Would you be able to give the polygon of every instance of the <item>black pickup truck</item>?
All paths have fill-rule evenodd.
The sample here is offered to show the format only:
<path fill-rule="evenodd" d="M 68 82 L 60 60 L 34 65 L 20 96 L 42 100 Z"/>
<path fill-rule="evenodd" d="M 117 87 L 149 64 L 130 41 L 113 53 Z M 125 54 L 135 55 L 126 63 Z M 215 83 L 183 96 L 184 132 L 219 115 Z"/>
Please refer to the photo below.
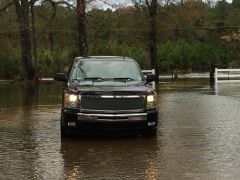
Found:
<path fill-rule="evenodd" d="M 54 74 L 54 80 L 65 82 L 66 86 L 63 90 L 62 100 L 61 121 L 61 134 L 63 138 L 70 134 L 81 133 L 96 133 L 100 132 L 115 133 L 125 133 L 129 132 L 152 135 L 156 135 L 158 120 L 158 111 L 157 96 L 150 83 L 156 80 L 156 76 L 153 74 L 148 74 L 146 80 L 144 77 L 136 61 L 130 58 L 125 57 L 105 56 L 92 56 L 88 57 L 76 57 L 70 68 L 67 76 L 63 73 Z"/>

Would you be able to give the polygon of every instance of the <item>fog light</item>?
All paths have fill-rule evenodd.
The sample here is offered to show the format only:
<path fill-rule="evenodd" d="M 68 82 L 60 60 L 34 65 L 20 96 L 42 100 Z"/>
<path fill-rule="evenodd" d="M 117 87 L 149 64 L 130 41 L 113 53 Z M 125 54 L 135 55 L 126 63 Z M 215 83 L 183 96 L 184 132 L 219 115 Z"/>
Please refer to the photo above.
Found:
<path fill-rule="evenodd" d="M 148 126 L 152 127 L 153 126 L 157 123 L 153 122 L 148 122 Z"/>
<path fill-rule="evenodd" d="M 68 126 L 71 127 L 76 127 L 76 123 L 74 122 L 68 122 Z"/>

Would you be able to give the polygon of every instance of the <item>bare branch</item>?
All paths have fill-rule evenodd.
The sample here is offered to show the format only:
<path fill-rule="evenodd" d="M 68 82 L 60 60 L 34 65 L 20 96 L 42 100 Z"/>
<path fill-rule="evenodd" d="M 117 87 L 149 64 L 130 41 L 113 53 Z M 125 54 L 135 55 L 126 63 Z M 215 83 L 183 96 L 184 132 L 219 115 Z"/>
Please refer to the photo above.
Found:
<path fill-rule="evenodd" d="M 69 2 L 63 0 L 61 1 L 45 0 L 46 1 L 50 2 L 51 4 L 60 5 L 66 5 L 72 8 L 76 8 L 75 7 L 74 5 L 69 3 Z"/>
<path fill-rule="evenodd" d="M 54 19 L 56 15 L 57 7 L 57 5 L 66 5 L 70 7 L 75 8 L 74 5 L 71 4 L 65 1 L 60 1 L 48 0 L 44 0 L 44 2 L 49 2 L 53 8 L 53 12 L 51 16 L 51 18 L 45 17 L 44 15 L 37 13 L 38 17 L 39 16 L 46 21 L 47 21 L 46 26 L 48 26 Z M 37 1 L 39 0 L 35 0 L 33 1 Z"/>
<path fill-rule="evenodd" d="M 53 9 L 53 13 L 50 20 L 47 22 L 51 22 L 54 18 L 56 15 L 56 3 L 54 1 L 50 0 L 44 0 L 47 1 L 52 5 Z"/>
<path fill-rule="evenodd" d="M 150 4 L 148 0 L 146 0 L 146 4 L 149 8 L 150 6 Z"/>
<path fill-rule="evenodd" d="M 30 0 L 30 4 L 34 5 L 38 0 Z"/>
<path fill-rule="evenodd" d="M 105 4 L 113 8 L 118 9 L 118 8 L 122 8 L 122 6 L 114 4 L 108 3 L 107 1 L 103 0 L 98 0 Z"/>
<path fill-rule="evenodd" d="M 89 0 L 85 3 L 90 3 L 96 1 L 94 0 Z"/>
<path fill-rule="evenodd" d="M 46 21 L 49 21 L 49 18 L 44 16 L 45 15 L 43 15 L 39 13 L 36 14 L 41 18 Z"/>
<path fill-rule="evenodd" d="M 22 14 L 22 11 L 20 3 L 18 0 L 13 0 L 14 3 L 16 8 L 16 11 L 18 15 Z M 17 17 L 20 18 L 20 17 L 21 16 Z"/>
<path fill-rule="evenodd" d="M 13 5 L 14 3 L 14 1 L 13 0 L 11 1 L 7 4 L 1 9 L 0 8 L 0 13 L 7 10 L 7 8 Z"/>

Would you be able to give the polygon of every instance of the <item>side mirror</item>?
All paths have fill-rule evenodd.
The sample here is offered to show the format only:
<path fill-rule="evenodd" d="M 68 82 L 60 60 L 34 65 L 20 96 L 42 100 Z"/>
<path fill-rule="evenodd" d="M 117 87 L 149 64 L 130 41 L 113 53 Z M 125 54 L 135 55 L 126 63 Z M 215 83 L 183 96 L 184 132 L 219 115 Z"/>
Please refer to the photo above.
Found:
<path fill-rule="evenodd" d="M 54 80 L 56 81 L 67 82 L 68 80 L 65 75 L 64 73 L 58 73 L 54 75 Z"/>
<path fill-rule="evenodd" d="M 147 83 L 149 83 L 157 80 L 157 78 L 155 74 L 148 74 L 146 80 Z"/>

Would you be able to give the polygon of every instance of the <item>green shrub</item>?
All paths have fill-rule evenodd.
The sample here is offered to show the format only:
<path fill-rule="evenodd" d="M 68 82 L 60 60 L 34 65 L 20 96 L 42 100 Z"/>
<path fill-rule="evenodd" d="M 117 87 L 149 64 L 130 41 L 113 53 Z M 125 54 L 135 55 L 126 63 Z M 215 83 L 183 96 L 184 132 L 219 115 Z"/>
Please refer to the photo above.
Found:
<path fill-rule="evenodd" d="M 150 67 L 150 63 L 148 50 L 141 46 L 127 45 L 126 44 L 115 46 L 110 46 L 106 44 L 95 44 L 91 46 L 90 47 L 90 54 L 94 56 L 106 55 L 111 56 L 121 56 L 130 57 L 134 59 L 140 64 L 141 68 L 148 68 Z"/>
<path fill-rule="evenodd" d="M 207 43 L 199 42 L 194 42 L 190 43 L 183 40 L 179 40 L 177 41 L 168 41 L 165 43 L 158 46 L 157 59 L 160 65 L 162 71 L 170 72 L 170 70 L 176 68 L 184 70 L 184 69 L 191 68 L 197 70 L 209 70 L 211 62 L 213 62 L 219 67 L 225 67 L 233 61 L 239 60 L 240 53 L 232 48 L 224 44 L 212 45 Z M 78 56 L 78 48 L 74 46 L 67 49 L 63 49 L 55 47 L 52 53 L 44 49 L 38 51 L 38 71 L 40 77 L 52 77 L 53 74 L 57 72 L 63 72 L 64 66 L 66 65 L 70 65 L 74 57 Z M 124 44 L 111 46 L 105 43 L 96 43 L 90 45 L 89 50 L 89 54 L 92 56 L 96 55 L 97 56 L 105 55 L 108 56 L 122 56 L 131 57 L 135 59 L 140 65 L 142 69 L 150 69 L 150 61 L 148 47 L 143 45 L 132 45 Z M 22 55 L 18 54 L 13 56 L 0 55 L 0 78 L 13 78 L 17 76 L 21 73 L 22 67 L 21 60 L 21 56 Z"/>
<path fill-rule="evenodd" d="M 210 67 L 211 62 L 215 63 L 218 66 L 226 66 L 233 61 L 236 56 L 236 54 L 233 49 L 223 44 L 213 45 L 205 43 L 199 42 L 189 43 L 183 40 L 178 40 L 180 41 L 169 41 L 162 45 L 158 47 L 158 61 L 162 69 L 168 71 L 172 68 L 177 68 L 181 69 L 192 68 L 198 70 L 209 69 Z"/>
<path fill-rule="evenodd" d="M 9 57 L 5 55 L 0 55 L 0 78 L 5 79 L 14 78 L 18 76 L 21 72 L 21 59 L 19 55 L 13 56 L 9 56 Z"/>

